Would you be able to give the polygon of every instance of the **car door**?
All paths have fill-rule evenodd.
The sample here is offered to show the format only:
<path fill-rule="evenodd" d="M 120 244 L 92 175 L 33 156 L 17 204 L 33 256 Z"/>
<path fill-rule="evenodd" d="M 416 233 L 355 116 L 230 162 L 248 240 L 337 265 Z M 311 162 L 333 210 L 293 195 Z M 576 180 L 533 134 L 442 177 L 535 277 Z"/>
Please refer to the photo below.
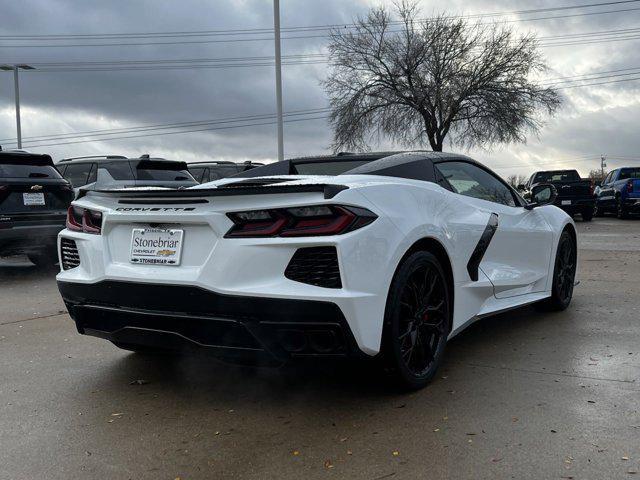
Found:
<path fill-rule="evenodd" d="M 614 170 L 608 174 L 603 181 L 598 191 L 597 195 L 598 207 L 603 210 L 614 210 L 616 207 L 616 201 L 614 184 L 614 180 L 617 176 L 618 170 Z"/>
<path fill-rule="evenodd" d="M 497 225 L 492 238 L 482 257 L 479 267 L 494 285 L 494 295 L 498 298 L 506 298 L 529 293 L 541 292 L 546 289 L 550 270 L 553 241 L 553 231 L 538 209 L 526 210 L 522 201 L 509 186 L 492 172 L 475 163 L 455 160 L 437 163 L 436 167 L 449 184 L 454 192 L 464 196 L 466 200 L 475 207 L 488 213 L 497 215 Z"/>

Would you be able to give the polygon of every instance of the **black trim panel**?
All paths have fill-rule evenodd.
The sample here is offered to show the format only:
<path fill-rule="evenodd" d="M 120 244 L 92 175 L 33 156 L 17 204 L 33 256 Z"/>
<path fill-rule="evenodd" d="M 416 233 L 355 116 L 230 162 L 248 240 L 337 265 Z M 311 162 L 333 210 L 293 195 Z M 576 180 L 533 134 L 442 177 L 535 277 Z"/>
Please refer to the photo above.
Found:
<path fill-rule="evenodd" d="M 253 186 L 240 187 L 240 186 L 226 187 L 222 184 L 219 188 L 155 190 L 140 190 L 134 191 L 122 189 L 120 190 L 101 190 L 81 189 L 78 195 L 78 199 L 84 197 L 88 192 L 92 192 L 110 196 L 123 197 L 128 200 L 139 198 L 174 198 L 209 197 L 270 194 L 315 192 L 320 192 L 324 194 L 324 198 L 328 199 L 332 198 L 342 191 L 349 188 L 348 186 L 332 184 L 308 184 L 298 185 L 276 184 L 275 185 Z"/>
<path fill-rule="evenodd" d="M 266 360 L 282 363 L 293 357 L 324 356 L 362 356 L 341 309 L 333 302 L 224 295 L 193 286 L 104 281 L 93 284 L 86 284 L 58 281 L 58 287 L 79 332 L 120 343 L 147 345 L 170 349 L 206 351 L 216 356 L 233 361 Z"/>
<path fill-rule="evenodd" d="M 492 213 L 490 217 L 487 225 L 467 264 L 467 270 L 472 281 L 478 281 L 479 276 L 478 272 L 480 264 L 498 227 L 499 221 L 498 215 L 496 213 Z"/>

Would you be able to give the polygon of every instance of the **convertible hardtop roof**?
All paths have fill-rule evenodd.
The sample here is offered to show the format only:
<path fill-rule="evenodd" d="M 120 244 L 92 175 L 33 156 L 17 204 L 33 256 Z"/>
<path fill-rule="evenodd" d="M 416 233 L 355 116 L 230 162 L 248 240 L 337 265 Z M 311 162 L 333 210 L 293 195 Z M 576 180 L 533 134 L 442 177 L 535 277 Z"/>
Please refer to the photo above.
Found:
<path fill-rule="evenodd" d="M 300 174 L 296 166 L 318 163 L 362 162 L 361 164 L 339 173 L 339 175 L 358 174 L 383 175 L 411 179 L 430 181 L 434 181 L 433 161 L 439 161 L 461 159 L 471 162 L 478 163 L 463 155 L 428 151 L 397 151 L 392 152 L 340 153 L 332 155 L 311 156 L 294 158 L 269 164 L 231 176 L 235 178 L 251 178 L 265 176 L 277 176 L 296 175 Z"/>

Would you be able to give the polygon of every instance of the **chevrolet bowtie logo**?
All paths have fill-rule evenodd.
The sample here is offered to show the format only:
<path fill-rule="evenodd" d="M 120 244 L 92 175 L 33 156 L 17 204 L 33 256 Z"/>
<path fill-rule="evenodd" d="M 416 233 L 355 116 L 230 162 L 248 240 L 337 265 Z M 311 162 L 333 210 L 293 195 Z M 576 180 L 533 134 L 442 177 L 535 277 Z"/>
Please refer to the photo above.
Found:
<path fill-rule="evenodd" d="M 35 191 L 39 191 L 43 189 L 44 188 L 40 185 L 35 185 L 31 186 L 30 190 Z"/>

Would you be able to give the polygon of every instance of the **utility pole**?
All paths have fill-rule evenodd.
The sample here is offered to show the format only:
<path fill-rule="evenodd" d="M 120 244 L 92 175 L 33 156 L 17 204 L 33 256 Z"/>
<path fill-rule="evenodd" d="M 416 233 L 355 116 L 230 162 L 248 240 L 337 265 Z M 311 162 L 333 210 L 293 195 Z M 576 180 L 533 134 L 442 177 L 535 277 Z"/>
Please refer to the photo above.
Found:
<path fill-rule="evenodd" d="M 284 160 L 284 148 L 283 125 L 282 87 L 281 68 L 281 49 L 280 26 L 280 15 L 279 0 L 274 0 L 274 28 L 275 50 L 275 63 L 276 85 L 276 101 L 278 140 L 278 160 L 280 161 Z"/>
<path fill-rule="evenodd" d="M 22 146 L 21 119 L 20 112 L 19 83 L 19 69 L 28 70 L 32 70 L 36 68 L 25 64 L 14 64 L 12 65 L 0 65 L 0 70 L 9 71 L 13 71 L 14 75 L 14 87 L 16 122 L 17 144 L 17 148 L 21 150 Z"/>
<path fill-rule="evenodd" d="M 604 179 L 604 168 L 607 166 L 606 161 L 606 156 L 607 155 L 603 154 L 601 156 L 601 181 L 605 180 Z"/>

